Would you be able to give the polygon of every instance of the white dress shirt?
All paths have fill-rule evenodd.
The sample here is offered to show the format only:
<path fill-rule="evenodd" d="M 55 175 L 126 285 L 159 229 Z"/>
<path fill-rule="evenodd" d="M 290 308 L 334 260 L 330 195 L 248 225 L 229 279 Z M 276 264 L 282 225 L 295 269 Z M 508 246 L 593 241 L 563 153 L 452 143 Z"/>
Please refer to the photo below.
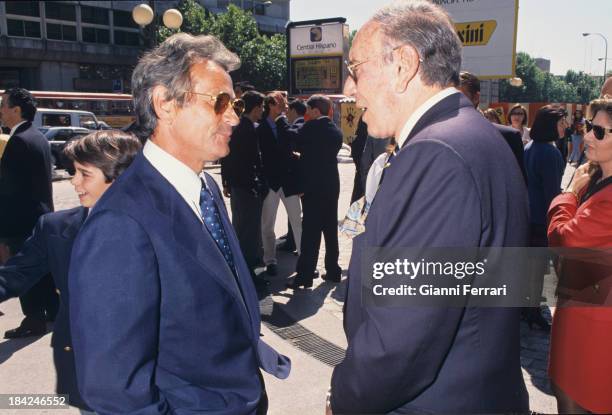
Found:
<path fill-rule="evenodd" d="M 405 124 L 401 132 L 399 137 L 396 137 L 399 151 L 412 130 L 423 115 L 430 109 L 444 99 L 456 93 L 460 93 L 460 91 L 453 87 L 449 87 L 442 90 L 430 98 L 421 105 L 417 109 L 409 118 Z"/>
<path fill-rule="evenodd" d="M 203 223 L 200 207 L 200 194 L 202 187 L 201 178 L 209 189 L 203 172 L 199 175 L 185 164 L 174 157 L 150 140 L 147 140 L 144 146 L 143 151 L 144 156 L 163 177 L 167 179 L 192 210 L 199 220 Z"/>

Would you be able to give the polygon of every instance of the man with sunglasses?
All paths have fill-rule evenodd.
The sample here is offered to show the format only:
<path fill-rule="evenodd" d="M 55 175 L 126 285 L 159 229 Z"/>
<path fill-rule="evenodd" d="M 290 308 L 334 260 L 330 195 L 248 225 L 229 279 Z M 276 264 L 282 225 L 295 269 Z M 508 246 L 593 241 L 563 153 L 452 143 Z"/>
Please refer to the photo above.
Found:
<path fill-rule="evenodd" d="M 527 195 L 520 169 L 510 151 L 499 152 L 499 133 L 454 86 L 458 83 L 461 64 L 461 44 L 451 20 L 443 9 L 426 0 L 403 0 L 381 9 L 361 28 L 354 39 L 349 55 L 349 76 L 344 87 L 344 94 L 355 98 L 357 107 L 365 108 L 364 118 L 370 135 L 380 138 L 394 136 L 398 144 L 397 153 L 386 168 L 365 224 L 365 232 L 354 239 L 345 304 L 344 326 L 348 342 L 346 357 L 334 370 L 331 382 L 330 406 L 333 413 L 487 413 L 528 412 L 528 398 L 520 366 L 519 310 L 495 307 L 483 308 L 474 306 L 472 297 L 464 298 L 466 307 L 451 306 L 437 302 L 425 303 L 427 296 L 415 307 L 408 296 L 399 304 L 389 297 L 368 301 L 366 289 L 373 283 L 372 269 L 364 265 L 379 260 L 371 257 L 373 252 L 394 253 L 396 248 L 413 247 L 427 253 L 426 248 L 466 248 L 524 246 L 527 240 Z"/>
<path fill-rule="evenodd" d="M 289 362 L 261 339 L 258 300 L 251 276 L 225 209 L 220 191 L 212 178 L 203 172 L 205 163 L 226 157 L 233 127 L 239 122 L 232 106 L 233 94 L 229 72 L 239 67 L 240 60 L 216 38 L 178 33 L 144 55 L 134 70 L 132 84 L 140 138 L 146 141 L 142 153 L 94 206 L 74 243 L 69 278 L 71 324 L 74 352 L 79 389 L 88 405 L 97 413 L 154 414 L 178 413 L 263 414 L 267 409 L 267 398 L 260 368 L 281 379 L 289 375 Z"/>

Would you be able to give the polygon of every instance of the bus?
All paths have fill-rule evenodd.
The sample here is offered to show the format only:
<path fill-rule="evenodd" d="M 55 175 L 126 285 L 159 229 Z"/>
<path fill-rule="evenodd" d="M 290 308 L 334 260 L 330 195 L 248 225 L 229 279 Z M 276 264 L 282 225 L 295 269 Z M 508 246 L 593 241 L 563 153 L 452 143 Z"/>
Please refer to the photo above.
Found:
<path fill-rule="evenodd" d="M 99 121 L 103 121 L 113 128 L 121 128 L 127 126 L 135 120 L 132 97 L 130 94 L 107 93 L 71 92 L 37 91 L 30 91 L 36 100 L 37 108 L 88 111 L 93 113 Z"/>

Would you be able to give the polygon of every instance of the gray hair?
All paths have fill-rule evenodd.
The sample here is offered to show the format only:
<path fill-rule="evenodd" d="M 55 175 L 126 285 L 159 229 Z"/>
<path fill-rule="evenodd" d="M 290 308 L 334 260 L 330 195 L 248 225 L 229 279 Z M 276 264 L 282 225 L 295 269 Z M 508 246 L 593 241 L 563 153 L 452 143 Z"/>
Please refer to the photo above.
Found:
<path fill-rule="evenodd" d="M 229 72 L 240 67 L 240 60 L 237 55 L 229 51 L 220 40 L 212 36 L 194 36 L 184 33 L 178 33 L 168 38 L 156 48 L 146 53 L 139 61 L 132 75 L 132 91 L 138 127 L 136 133 L 142 139 L 147 139 L 155 130 L 157 123 L 157 117 L 153 103 L 153 89 L 159 85 L 163 86 L 167 89 L 165 100 L 175 100 L 180 107 L 186 102 L 186 92 L 191 89 L 190 69 L 194 64 L 207 61 L 213 61 L 225 70 Z"/>
<path fill-rule="evenodd" d="M 381 25 L 382 33 L 394 45 L 386 45 L 392 47 L 408 44 L 414 47 L 418 53 L 421 60 L 420 71 L 421 78 L 426 85 L 436 85 L 444 87 L 458 84 L 461 65 L 461 50 L 462 46 L 449 15 L 441 8 L 426 0 L 398 0 L 376 12 L 370 20 Z"/>

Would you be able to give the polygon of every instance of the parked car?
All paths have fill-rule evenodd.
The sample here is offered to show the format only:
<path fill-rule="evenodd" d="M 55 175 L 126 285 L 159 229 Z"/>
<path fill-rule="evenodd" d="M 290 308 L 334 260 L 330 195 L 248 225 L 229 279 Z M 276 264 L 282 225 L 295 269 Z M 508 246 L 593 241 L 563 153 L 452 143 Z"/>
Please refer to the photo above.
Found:
<path fill-rule="evenodd" d="M 66 144 L 71 141 L 80 138 L 92 132 L 86 128 L 76 127 L 49 127 L 47 128 L 39 128 L 43 133 L 50 143 L 53 160 L 52 161 L 56 168 L 61 169 L 66 169 L 70 174 L 74 174 L 74 169 L 72 165 L 63 154 L 63 150 Z"/>
<path fill-rule="evenodd" d="M 38 128 L 49 127 L 83 127 L 97 130 L 99 122 L 94 114 L 88 111 L 74 110 L 53 109 L 39 108 L 36 112 L 33 122 L 33 125 Z"/>

